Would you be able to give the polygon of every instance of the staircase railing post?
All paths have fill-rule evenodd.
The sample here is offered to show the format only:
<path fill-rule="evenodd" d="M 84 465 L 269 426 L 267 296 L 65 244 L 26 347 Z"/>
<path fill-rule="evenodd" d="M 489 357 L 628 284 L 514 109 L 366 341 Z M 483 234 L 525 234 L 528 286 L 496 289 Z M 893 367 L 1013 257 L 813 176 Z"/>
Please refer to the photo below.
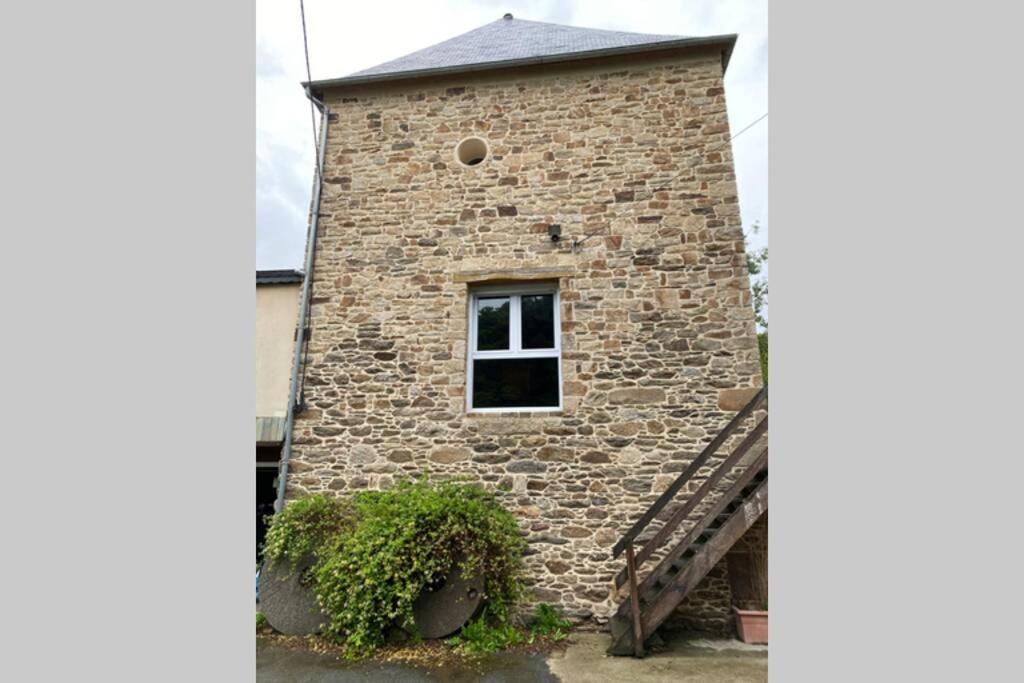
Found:
<path fill-rule="evenodd" d="M 633 632 L 634 654 L 637 657 L 642 657 L 644 653 L 643 649 L 644 635 L 642 631 L 642 622 L 639 601 L 639 594 L 637 586 L 637 582 L 636 569 L 633 544 L 629 543 L 626 547 L 626 554 L 627 568 L 629 583 L 631 607 L 633 624 Z"/>

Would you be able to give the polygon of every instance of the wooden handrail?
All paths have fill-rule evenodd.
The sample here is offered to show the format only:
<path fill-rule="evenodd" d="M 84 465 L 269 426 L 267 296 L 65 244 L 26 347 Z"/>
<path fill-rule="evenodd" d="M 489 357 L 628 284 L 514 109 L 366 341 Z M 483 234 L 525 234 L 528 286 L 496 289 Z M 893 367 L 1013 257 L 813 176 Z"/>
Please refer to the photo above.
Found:
<path fill-rule="evenodd" d="M 705 481 L 699 489 L 686 500 L 662 526 L 652 538 L 647 541 L 635 556 L 635 566 L 639 568 L 664 542 L 718 483 L 747 453 L 754 444 L 768 431 L 768 418 L 764 417 L 746 436 L 743 440 Z M 621 572 L 616 581 L 616 588 L 621 587 Z"/>
<path fill-rule="evenodd" d="M 636 538 L 656 516 L 676 495 L 683 486 L 707 461 L 728 438 L 742 421 L 754 411 L 767 396 L 767 387 L 765 386 L 737 413 L 727 425 L 705 448 L 691 463 L 687 468 L 668 488 L 614 546 L 612 550 L 612 559 L 617 558 L 626 547 L 633 542 Z"/>

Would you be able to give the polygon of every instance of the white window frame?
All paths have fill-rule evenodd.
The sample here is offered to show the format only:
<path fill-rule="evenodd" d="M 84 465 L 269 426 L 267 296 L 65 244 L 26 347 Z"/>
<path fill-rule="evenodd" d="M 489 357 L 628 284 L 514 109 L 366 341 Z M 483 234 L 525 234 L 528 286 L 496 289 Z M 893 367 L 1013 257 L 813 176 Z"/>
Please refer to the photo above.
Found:
<path fill-rule="evenodd" d="M 557 283 L 527 283 L 529 284 L 481 286 L 471 288 L 469 300 L 469 330 L 467 361 L 466 407 L 468 413 L 556 412 L 561 411 L 563 404 L 561 341 L 560 298 Z M 513 407 L 473 408 L 473 374 L 474 360 L 495 359 L 516 359 L 521 358 L 557 358 L 558 405 L 539 407 Z M 521 295 L 552 294 L 554 313 L 554 349 L 521 349 Z M 477 351 L 477 318 L 478 298 L 506 296 L 510 298 L 509 327 L 509 348 L 504 350 Z"/>

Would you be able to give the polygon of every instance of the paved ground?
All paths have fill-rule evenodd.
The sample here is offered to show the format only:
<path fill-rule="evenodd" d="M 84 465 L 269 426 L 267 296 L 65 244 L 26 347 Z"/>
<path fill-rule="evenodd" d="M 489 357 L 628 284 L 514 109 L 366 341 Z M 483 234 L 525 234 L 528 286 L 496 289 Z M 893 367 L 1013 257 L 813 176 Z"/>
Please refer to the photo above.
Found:
<path fill-rule="evenodd" d="M 690 641 L 674 638 L 669 640 L 664 651 L 639 660 L 627 657 L 608 657 L 603 653 L 609 642 L 606 634 L 581 633 L 573 635 L 573 643 L 563 652 L 556 652 L 546 657 L 535 655 L 497 655 L 488 659 L 479 667 L 456 670 L 428 671 L 397 664 L 346 664 L 331 656 L 287 649 L 257 639 L 257 683 L 330 683 L 381 682 L 414 683 L 427 682 L 460 683 L 478 682 L 487 683 L 593 683 L 626 681 L 630 683 L 694 682 L 707 683 L 745 683 L 767 681 L 767 648 L 748 646 L 735 642 Z"/>
<path fill-rule="evenodd" d="M 607 634 L 577 634 L 573 637 L 576 642 L 563 653 L 554 653 L 547 658 L 550 671 L 563 683 L 622 682 L 635 683 L 689 682 L 712 683 L 742 683 L 767 681 L 767 647 L 746 646 L 738 641 L 690 641 L 676 637 L 667 639 L 665 650 L 638 660 L 631 657 L 610 657 L 605 655 L 609 637 Z"/>

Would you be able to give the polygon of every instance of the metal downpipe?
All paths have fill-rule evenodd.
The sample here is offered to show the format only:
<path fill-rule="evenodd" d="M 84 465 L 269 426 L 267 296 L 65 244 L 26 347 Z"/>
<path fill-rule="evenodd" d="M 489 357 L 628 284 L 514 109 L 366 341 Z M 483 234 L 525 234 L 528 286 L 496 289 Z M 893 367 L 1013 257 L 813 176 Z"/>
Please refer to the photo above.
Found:
<path fill-rule="evenodd" d="M 283 508 L 291 449 L 302 353 L 307 333 L 306 323 L 310 301 L 322 185 L 329 111 L 324 103 L 315 99 L 307 88 L 307 96 L 321 111 L 321 122 L 318 161 L 311 210 L 311 218 L 307 238 L 305 262 L 305 272 L 301 294 L 296 339 L 294 350 L 289 392 L 289 400 L 284 430 L 284 436 L 274 508 L 275 514 L 279 513 Z"/>

